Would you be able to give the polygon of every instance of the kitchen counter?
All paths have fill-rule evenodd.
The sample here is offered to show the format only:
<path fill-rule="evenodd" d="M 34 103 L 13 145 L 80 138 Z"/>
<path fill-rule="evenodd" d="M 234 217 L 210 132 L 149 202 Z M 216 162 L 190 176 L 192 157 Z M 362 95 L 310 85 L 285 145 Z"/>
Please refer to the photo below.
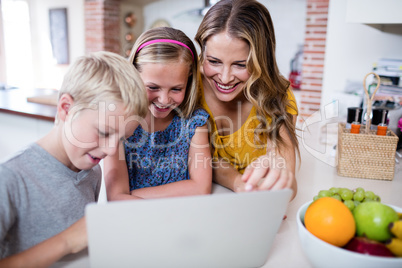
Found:
<path fill-rule="evenodd" d="M 57 100 L 57 91 L 49 89 L 17 89 L 0 89 L 0 127 L 1 131 L 0 140 L 0 163 L 6 160 L 12 155 L 31 143 L 36 141 L 48 133 L 54 125 L 54 121 L 57 110 L 56 106 L 29 102 L 26 98 L 37 97 L 52 96 L 52 99 Z"/>
<path fill-rule="evenodd" d="M 389 181 L 366 179 L 361 179 L 338 176 L 336 169 L 327 158 L 314 156 L 308 142 L 300 142 L 301 157 L 302 161 L 300 167 L 297 171 L 298 192 L 295 198 L 290 203 L 286 212 L 287 217 L 283 222 L 278 232 L 270 252 L 264 268 L 273 267 L 292 267 L 307 268 L 312 267 L 305 256 L 302 250 L 297 231 L 296 216 L 297 210 L 305 203 L 309 201 L 322 189 L 328 189 L 332 187 L 344 187 L 352 189 L 362 187 L 366 190 L 370 190 L 377 194 L 382 198 L 382 202 L 402 207 L 402 194 L 400 193 L 402 188 L 402 162 L 395 165 L 395 175 L 393 180 Z M 70 256 L 66 259 L 55 264 L 53 267 L 89 267 L 88 252 L 84 251 L 74 257 Z M 217 185 L 214 185 L 213 190 L 213 194 L 225 193 L 229 190 Z M 304 136 L 303 138 L 316 141 L 319 139 Z M 135 266 L 135 258 L 133 262 Z"/>
<path fill-rule="evenodd" d="M 330 152 L 325 153 L 325 148 L 320 148 L 320 128 L 310 127 L 309 135 L 300 135 L 301 162 L 296 172 L 298 187 L 298 192 L 295 198 L 290 203 L 286 212 L 287 217 L 280 227 L 264 267 L 298 267 L 305 268 L 311 267 L 302 250 L 297 231 L 296 216 L 297 210 L 305 203 L 311 200 L 320 190 L 335 187 L 355 188 L 360 187 L 374 192 L 382 198 L 382 202 L 402 207 L 402 196 L 400 192 L 402 188 L 402 159 L 396 165 L 394 179 L 390 181 L 351 178 L 338 176 L 334 162 L 335 155 Z M 41 135 L 48 132 L 53 123 L 56 112 L 55 106 L 27 102 L 27 97 L 46 94 L 51 94 L 55 91 L 38 89 L 34 90 L 11 89 L 7 90 L 0 90 L 0 119 L 2 119 L 1 114 L 9 116 L 0 121 L 3 129 L 3 123 L 13 126 L 19 120 L 23 120 L 14 132 L 6 131 L 11 133 L 8 138 L 3 135 L 0 139 L 0 145 L 1 151 L 7 151 L 6 146 L 10 146 L 10 141 L 14 140 L 19 144 L 11 146 L 10 151 L 21 145 L 22 141 L 30 142 L 28 138 L 35 140 Z M 89 267 L 88 253 L 86 250 L 78 254 L 68 256 L 56 263 L 52 267 L 78 268 Z M 213 194 L 228 193 L 227 189 L 214 184 Z M 27 133 L 27 136 L 17 137 L 24 130 L 32 130 L 37 128 L 41 129 L 37 134 Z M 24 117 L 46 122 L 45 126 L 37 125 L 38 122 L 25 122 Z M 99 200 L 106 200 L 104 186 Z"/>
<path fill-rule="evenodd" d="M 0 90 L 0 112 L 5 113 L 18 115 L 38 119 L 49 121 L 53 122 L 57 111 L 56 106 L 30 102 L 26 101 L 28 97 L 49 95 L 53 95 L 56 91 L 51 89 L 24 89 L 18 88 L 16 89 L 10 89 Z"/>

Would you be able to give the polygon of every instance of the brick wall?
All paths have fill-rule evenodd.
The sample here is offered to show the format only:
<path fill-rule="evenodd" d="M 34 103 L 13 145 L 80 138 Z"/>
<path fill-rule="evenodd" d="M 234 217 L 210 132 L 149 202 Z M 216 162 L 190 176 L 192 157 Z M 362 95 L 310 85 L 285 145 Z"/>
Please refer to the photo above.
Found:
<path fill-rule="evenodd" d="M 120 34 L 120 0 L 85 0 L 84 14 L 85 20 L 85 41 L 86 45 L 85 52 L 87 53 L 98 51 L 109 51 L 117 53 L 120 53 L 121 49 L 120 46 L 121 46 L 119 38 Z"/>
<path fill-rule="evenodd" d="M 316 111 L 320 109 L 321 96 L 325 53 L 327 25 L 329 0 L 307 0 L 306 28 L 302 72 L 302 81 L 300 99 L 300 118 L 301 120 L 305 119 Z"/>

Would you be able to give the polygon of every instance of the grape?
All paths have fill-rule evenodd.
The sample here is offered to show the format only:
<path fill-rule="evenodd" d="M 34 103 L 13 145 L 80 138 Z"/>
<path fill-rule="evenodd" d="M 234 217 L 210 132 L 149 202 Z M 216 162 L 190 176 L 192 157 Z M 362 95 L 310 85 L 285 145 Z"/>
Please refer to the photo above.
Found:
<path fill-rule="evenodd" d="M 320 190 L 318 194 L 318 197 L 331 197 L 332 195 L 329 190 Z"/>
<path fill-rule="evenodd" d="M 368 199 L 374 200 L 375 196 L 375 194 L 371 191 L 366 191 L 365 194 L 365 198 Z"/>
<path fill-rule="evenodd" d="M 328 190 L 330 191 L 332 195 L 334 195 L 338 193 L 339 193 L 339 188 L 335 187 L 332 187 Z"/>
<path fill-rule="evenodd" d="M 365 191 L 362 187 L 357 187 L 359 188 L 356 188 L 355 192 L 362 192 L 364 195 Z"/>
<path fill-rule="evenodd" d="M 355 207 L 354 201 L 350 200 L 345 200 L 344 203 L 352 212 Z"/>
<path fill-rule="evenodd" d="M 365 196 L 364 192 L 359 191 L 361 192 L 356 191 L 353 196 L 353 200 L 361 202 L 365 197 Z"/>
<path fill-rule="evenodd" d="M 353 196 L 353 192 L 350 190 L 346 188 L 342 188 L 340 191 L 340 195 L 343 200 L 352 200 Z"/>
<path fill-rule="evenodd" d="M 313 199 L 314 201 L 322 197 L 331 197 L 336 199 L 344 203 L 351 211 L 360 204 L 364 202 L 374 201 L 381 202 L 381 198 L 372 191 L 367 191 L 361 187 L 356 188 L 355 190 L 346 188 L 338 187 L 332 187 L 327 190 L 320 190 L 317 195 Z"/>

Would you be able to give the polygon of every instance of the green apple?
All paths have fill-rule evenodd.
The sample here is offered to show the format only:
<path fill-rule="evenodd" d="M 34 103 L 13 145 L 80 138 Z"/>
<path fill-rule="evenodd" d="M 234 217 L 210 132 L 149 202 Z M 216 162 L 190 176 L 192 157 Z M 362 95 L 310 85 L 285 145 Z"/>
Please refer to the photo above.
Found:
<path fill-rule="evenodd" d="M 369 202 L 364 202 L 360 204 L 353 210 L 353 214 L 356 224 L 356 232 L 357 236 L 364 236 L 370 239 L 378 241 L 384 241 L 388 239 L 392 236 L 388 228 L 389 223 L 393 222 L 398 220 L 398 215 L 396 211 L 392 208 L 386 205 L 379 202 L 371 201 Z"/>

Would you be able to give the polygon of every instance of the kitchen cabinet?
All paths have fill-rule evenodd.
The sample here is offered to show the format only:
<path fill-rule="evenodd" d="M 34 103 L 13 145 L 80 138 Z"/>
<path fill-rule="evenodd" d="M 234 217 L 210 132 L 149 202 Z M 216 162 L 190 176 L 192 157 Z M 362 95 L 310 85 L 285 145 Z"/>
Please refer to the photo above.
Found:
<path fill-rule="evenodd" d="M 374 0 L 347 0 L 347 4 L 346 21 L 354 23 L 375 24 L 401 24 L 400 26 L 402 27 L 402 0 L 380 0 L 382 1 Z"/>

